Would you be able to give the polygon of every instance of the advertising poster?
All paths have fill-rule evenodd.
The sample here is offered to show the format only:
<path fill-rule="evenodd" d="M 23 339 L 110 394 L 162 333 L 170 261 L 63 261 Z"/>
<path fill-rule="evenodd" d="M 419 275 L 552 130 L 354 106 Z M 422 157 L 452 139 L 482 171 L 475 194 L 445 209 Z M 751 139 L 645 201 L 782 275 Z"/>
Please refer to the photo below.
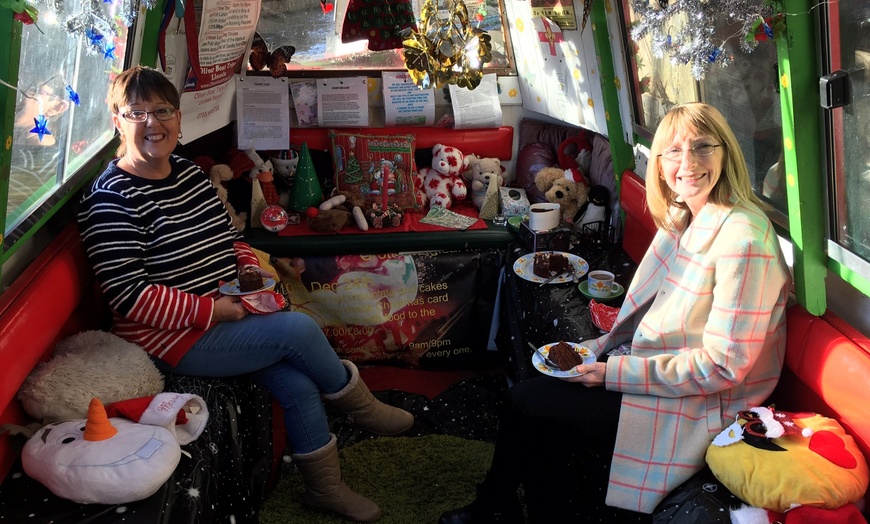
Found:
<path fill-rule="evenodd" d="M 409 254 L 351 255 L 304 258 L 305 270 L 295 279 L 281 278 L 290 310 L 305 313 L 316 320 L 339 355 L 359 363 L 394 361 L 411 367 L 429 369 L 461 369 L 482 360 L 487 349 L 495 308 L 499 275 L 504 255 L 497 250 L 471 251 L 425 252 Z"/>
<path fill-rule="evenodd" d="M 226 125 L 234 119 L 235 87 L 234 74 L 243 70 L 242 66 L 247 48 L 255 30 L 259 16 L 260 2 L 255 0 L 203 0 L 200 24 L 197 32 L 195 1 L 188 0 L 185 9 L 185 31 L 187 35 L 190 68 L 184 90 L 181 97 L 182 127 L 184 135 L 180 142 L 187 143 Z"/>

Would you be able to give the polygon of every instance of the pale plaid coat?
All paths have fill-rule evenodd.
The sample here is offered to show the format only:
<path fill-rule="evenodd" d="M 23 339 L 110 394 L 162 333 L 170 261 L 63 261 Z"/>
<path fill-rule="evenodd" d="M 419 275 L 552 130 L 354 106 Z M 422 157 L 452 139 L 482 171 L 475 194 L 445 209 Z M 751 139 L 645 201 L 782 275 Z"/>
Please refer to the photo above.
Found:
<path fill-rule="evenodd" d="M 607 363 L 605 383 L 607 389 L 624 393 L 606 503 L 612 506 L 648 513 L 670 492 L 703 467 L 706 449 L 714 436 L 732 422 L 738 411 L 763 403 L 778 381 L 783 363 L 785 343 L 785 313 L 790 277 L 773 228 L 766 216 L 754 205 L 729 207 L 707 204 L 681 235 L 659 230 L 640 264 L 611 333 L 587 343 L 598 355 L 622 344 L 631 341 L 631 356 L 611 357 Z"/>

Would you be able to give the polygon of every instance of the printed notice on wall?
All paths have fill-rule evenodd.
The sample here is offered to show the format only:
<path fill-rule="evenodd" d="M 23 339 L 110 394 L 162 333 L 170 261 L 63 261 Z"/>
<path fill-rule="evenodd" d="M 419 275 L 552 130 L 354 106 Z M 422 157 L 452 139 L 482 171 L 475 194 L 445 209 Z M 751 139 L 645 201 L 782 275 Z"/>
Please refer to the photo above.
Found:
<path fill-rule="evenodd" d="M 204 0 L 198 34 L 195 10 L 191 8 L 185 11 L 185 30 L 188 40 L 190 68 L 181 99 L 184 135 L 182 143 L 187 143 L 228 124 L 234 119 L 235 73 L 241 72 L 246 50 L 256 28 L 259 17 L 260 2 L 253 0 Z"/>
<path fill-rule="evenodd" d="M 502 112 L 498 94 L 497 74 L 488 74 L 483 76 L 479 85 L 473 90 L 462 88 L 450 83 L 449 88 L 452 104 L 456 129 L 500 127 L 502 123 Z"/>
<path fill-rule="evenodd" d="M 421 89 L 412 81 L 407 73 L 397 72 L 382 72 L 384 105 L 385 109 L 385 126 L 430 126 L 434 124 L 435 110 L 434 89 Z"/>
<path fill-rule="evenodd" d="M 322 79 L 317 81 L 318 125 L 322 127 L 365 127 L 369 125 L 368 84 L 368 79 L 364 77 L 340 78 Z"/>
<path fill-rule="evenodd" d="M 238 149 L 245 150 L 251 148 L 263 150 L 282 150 L 287 148 L 289 143 L 289 94 L 287 80 L 282 78 L 236 76 L 236 93 L 237 133 Z"/>

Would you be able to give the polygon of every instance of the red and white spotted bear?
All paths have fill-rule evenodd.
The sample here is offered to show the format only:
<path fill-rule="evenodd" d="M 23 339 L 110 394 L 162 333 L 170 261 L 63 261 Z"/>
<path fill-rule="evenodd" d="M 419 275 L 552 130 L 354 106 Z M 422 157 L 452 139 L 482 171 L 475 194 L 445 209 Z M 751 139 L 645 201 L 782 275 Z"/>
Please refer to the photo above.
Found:
<path fill-rule="evenodd" d="M 461 151 L 455 147 L 437 143 L 433 148 L 432 167 L 423 168 L 419 171 L 415 180 L 415 187 L 418 200 L 422 205 L 439 206 L 450 208 L 453 202 L 465 199 L 467 194 L 467 186 L 461 174 L 466 168 L 465 157 Z"/>

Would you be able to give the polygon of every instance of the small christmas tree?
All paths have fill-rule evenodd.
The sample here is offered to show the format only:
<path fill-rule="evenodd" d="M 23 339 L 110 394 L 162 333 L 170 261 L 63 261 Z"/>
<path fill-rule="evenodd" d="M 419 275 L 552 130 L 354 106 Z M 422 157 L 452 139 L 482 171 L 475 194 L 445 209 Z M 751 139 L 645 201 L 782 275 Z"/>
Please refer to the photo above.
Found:
<path fill-rule="evenodd" d="M 294 186 L 291 192 L 289 203 L 289 207 L 294 211 L 303 212 L 310 207 L 315 207 L 319 205 L 323 198 L 321 186 L 311 158 L 307 143 L 303 143 L 295 176 Z"/>

